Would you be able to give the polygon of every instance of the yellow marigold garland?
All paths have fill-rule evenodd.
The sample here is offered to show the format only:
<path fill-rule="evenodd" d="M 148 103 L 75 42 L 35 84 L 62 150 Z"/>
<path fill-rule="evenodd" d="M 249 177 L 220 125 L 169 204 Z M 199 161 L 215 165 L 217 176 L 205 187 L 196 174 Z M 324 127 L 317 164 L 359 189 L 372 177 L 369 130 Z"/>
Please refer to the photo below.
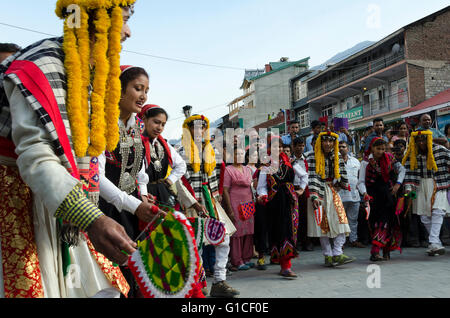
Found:
<path fill-rule="evenodd" d="M 336 138 L 334 145 L 334 178 L 340 181 L 341 175 L 340 176 L 339 157 L 339 145 L 338 140 L 339 136 L 337 134 L 329 132 L 323 132 L 319 134 L 319 135 L 316 141 L 314 149 L 315 153 L 316 167 L 316 173 L 322 177 L 324 180 L 326 176 L 325 171 L 325 157 L 322 149 L 321 138 L 323 136 L 331 136 Z"/>
<path fill-rule="evenodd" d="M 207 124 L 205 135 L 205 144 L 203 152 L 204 164 L 204 171 L 210 176 L 216 167 L 215 152 L 210 142 L 210 132 L 209 134 L 210 124 L 208 118 L 202 115 L 196 115 L 188 118 L 184 121 L 183 126 L 183 132 L 182 141 L 183 147 L 186 153 L 186 156 L 190 158 L 190 163 L 195 174 L 196 173 L 200 172 L 201 162 L 198 148 L 194 141 L 194 139 L 189 129 L 189 125 L 192 121 L 199 120 L 204 120 Z"/>
<path fill-rule="evenodd" d="M 74 71 L 81 65 L 80 56 L 77 47 L 77 41 L 74 29 L 69 27 L 67 20 L 64 23 L 64 36 L 63 49 L 65 53 L 65 59 L 64 64 L 67 75 L 67 87 L 66 108 L 71 127 L 72 140 L 73 142 L 75 154 L 79 157 L 84 157 L 88 146 L 87 131 L 88 133 L 88 123 L 79 121 L 81 117 L 83 119 L 81 105 L 82 96 L 81 77 L 81 73 Z"/>
<path fill-rule="evenodd" d="M 110 69 L 107 84 L 108 91 L 107 92 L 105 102 L 105 120 L 107 124 L 106 139 L 106 146 L 108 151 L 113 151 L 116 147 L 119 141 L 120 134 L 117 128 L 117 120 L 120 115 L 120 110 L 119 105 L 121 94 L 121 85 L 120 76 L 121 72 L 120 65 L 121 37 L 121 32 L 123 24 L 122 11 L 120 7 L 116 7 L 112 10 L 111 17 L 111 29 L 109 37 L 109 41 L 108 58 L 110 62 Z"/>
<path fill-rule="evenodd" d="M 80 28 L 76 28 L 75 30 L 78 42 L 78 47 L 81 61 L 81 105 L 80 120 L 80 125 L 83 125 L 83 138 L 88 139 L 89 123 L 89 91 L 88 91 L 90 83 L 90 55 L 91 51 L 90 47 L 89 28 L 88 24 L 89 16 L 85 9 L 81 7 L 80 17 L 81 19 Z M 84 149 L 84 153 L 86 153 L 87 149 L 88 148 Z"/>
<path fill-rule="evenodd" d="M 63 49 L 66 55 L 64 64 L 67 76 L 67 95 L 66 107 L 71 127 L 74 149 L 77 157 L 84 157 L 88 151 L 91 156 L 99 156 L 108 144 L 108 150 L 113 150 L 118 143 L 119 135 L 117 123 L 119 118 L 120 82 L 119 78 L 120 74 L 121 29 L 123 24 L 122 11 L 121 7 L 132 6 L 136 0 L 57 0 L 55 12 L 60 19 L 67 19 L 64 23 L 64 38 Z M 90 81 L 90 75 L 89 64 L 91 55 L 90 48 L 89 27 L 88 23 L 89 17 L 88 13 L 96 13 L 95 30 L 96 42 L 93 49 L 92 55 L 95 61 L 95 74 L 93 82 L 93 92 L 91 96 L 91 116 L 89 117 L 88 88 Z M 69 28 L 66 10 L 71 5 L 76 5 L 80 7 L 81 28 Z M 112 16 L 111 21 L 106 9 L 112 9 Z M 109 94 L 105 97 L 106 86 Z M 89 135 L 89 119 L 91 130 Z"/>
<path fill-rule="evenodd" d="M 98 156 L 106 149 L 106 141 L 105 132 L 106 128 L 105 115 L 105 101 L 106 83 L 109 72 L 109 65 L 107 57 L 108 45 L 108 32 L 110 25 L 110 19 L 106 9 L 98 9 L 97 12 L 96 19 L 94 22 L 96 30 L 96 40 L 94 45 L 93 54 L 95 66 L 95 74 L 93 82 L 93 91 L 91 95 L 91 124 L 89 154 L 91 156 Z"/>
<path fill-rule="evenodd" d="M 437 166 L 432 149 L 432 132 L 427 130 L 428 131 L 417 131 L 412 133 L 407 151 L 402 161 L 402 165 L 406 165 L 405 164 L 408 158 L 410 158 L 410 169 L 413 170 L 417 169 L 418 165 L 417 162 L 417 158 L 418 152 L 417 145 L 415 141 L 416 137 L 420 135 L 427 135 L 427 146 L 428 150 L 427 155 L 427 170 L 432 170 L 436 171 L 438 170 Z"/>

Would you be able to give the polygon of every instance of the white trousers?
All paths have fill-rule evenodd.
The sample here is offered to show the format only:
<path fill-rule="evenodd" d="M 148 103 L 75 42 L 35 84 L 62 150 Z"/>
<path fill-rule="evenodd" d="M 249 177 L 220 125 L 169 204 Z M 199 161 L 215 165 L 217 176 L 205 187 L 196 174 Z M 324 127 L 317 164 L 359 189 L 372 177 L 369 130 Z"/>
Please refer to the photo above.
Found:
<path fill-rule="evenodd" d="M 430 217 L 425 215 L 421 215 L 421 220 L 427 230 L 429 234 L 429 243 L 432 244 L 442 245 L 442 244 L 439 238 L 440 233 L 443 222 L 444 217 L 446 213 L 443 210 L 439 209 L 433 209 L 432 212 L 432 216 Z"/>
<path fill-rule="evenodd" d="M 230 236 L 226 234 L 224 242 L 217 246 L 215 246 L 215 250 L 216 258 L 214 268 L 214 283 L 220 282 L 226 280 L 226 266 L 228 261 L 228 257 L 230 249 Z"/>
<path fill-rule="evenodd" d="M 342 248 L 345 243 L 346 239 L 346 237 L 344 233 L 343 234 L 339 234 L 339 235 L 332 239 L 333 241 L 333 249 L 331 246 L 330 239 L 328 236 L 324 236 L 320 237 L 320 241 L 323 253 L 326 256 L 338 256 L 342 254 L 343 254 L 343 252 Z"/>

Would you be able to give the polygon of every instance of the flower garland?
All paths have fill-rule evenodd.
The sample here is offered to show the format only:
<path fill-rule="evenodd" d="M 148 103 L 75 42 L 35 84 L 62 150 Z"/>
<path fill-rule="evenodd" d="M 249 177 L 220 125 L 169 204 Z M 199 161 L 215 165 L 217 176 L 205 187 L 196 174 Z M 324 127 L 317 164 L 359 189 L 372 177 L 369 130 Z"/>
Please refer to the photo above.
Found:
<path fill-rule="evenodd" d="M 210 142 L 210 132 L 209 134 L 210 124 L 208 118 L 202 115 L 195 115 L 186 119 L 183 124 L 183 130 L 182 143 L 187 156 L 190 157 L 190 163 L 195 174 L 200 171 L 201 163 L 199 152 L 199 150 L 189 129 L 189 124 L 194 121 L 199 120 L 205 121 L 207 126 L 205 131 L 206 139 L 204 149 L 204 157 L 205 161 L 204 165 L 204 169 L 208 176 L 210 176 L 216 167 L 215 152 Z"/>
<path fill-rule="evenodd" d="M 88 129 L 88 125 L 87 121 L 83 122 L 79 119 L 83 117 L 81 107 L 82 94 L 81 79 L 81 73 L 74 71 L 79 67 L 81 63 L 77 48 L 77 40 L 74 29 L 68 26 L 68 22 L 67 19 L 64 23 L 64 36 L 63 49 L 65 53 L 64 67 L 65 67 L 67 75 L 67 88 L 66 107 L 69 120 L 71 124 L 72 137 L 75 153 L 78 157 L 84 157 L 88 146 L 87 133 Z"/>
<path fill-rule="evenodd" d="M 341 175 L 340 177 L 339 158 L 339 145 L 337 141 L 339 137 L 337 134 L 330 132 L 323 132 L 319 134 L 319 135 L 316 141 L 314 149 L 315 153 L 316 167 L 316 173 L 322 177 L 322 179 L 325 179 L 325 157 L 322 149 L 321 138 L 323 136 L 330 136 L 335 138 L 334 147 L 334 178 L 340 181 Z"/>
<path fill-rule="evenodd" d="M 83 134 L 83 140 L 88 140 L 89 122 L 89 97 L 90 75 L 90 66 L 89 64 L 91 51 L 90 44 L 89 33 L 88 28 L 89 16 L 85 9 L 81 9 L 80 15 L 81 21 L 80 28 L 76 28 L 76 34 L 78 42 L 79 51 L 81 63 L 81 85 L 80 126 L 83 126 L 82 130 Z M 83 153 L 86 153 L 87 149 L 87 143 L 83 149 Z"/>
<path fill-rule="evenodd" d="M 116 128 L 117 124 L 117 119 L 120 115 L 119 103 L 121 95 L 121 85 L 120 76 L 121 72 L 120 65 L 120 52 L 122 48 L 121 43 L 121 32 L 123 24 L 122 11 L 120 7 L 115 7 L 112 12 L 111 17 L 111 29 L 109 37 L 109 43 L 108 58 L 110 62 L 110 70 L 107 83 L 108 91 L 105 101 L 105 120 L 107 125 L 106 138 L 106 146 L 108 151 L 113 151 L 116 147 L 119 141 L 119 133 Z"/>
<path fill-rule="evenodd" d="M 98 156 L 106 149 L 106 141 L 105 132 L 106 128 L 105 115 L 105 101 L 106 83 L 109 72 L 109 65 L 107 57 L 108 43 L 108 30 L 110 26 L 110 20 L 106 9 L 98 9 L 95 22 L 94 23 L 96 30 L 96 39 L 93 51 L 93 55 L 95 63 L 95 74 L 93 82 L 93 91 L 91 95 L 91 125 L 90 138 L 89 155 L 94 156 Z"/>
<path fill-rule="evenodd" d="M 120 71 L 121 32 L 123 24 L 122 7 L 132 7 L 136 0 L 57 0 L 55 12 L 58 17 L 65 19 L 64 26 L 64 39 L 63 48 L 65 55 L 64 65 L 67 77 L 67 89 L 66 106 L 72 133 L 74 150 L 77 157 L 84 157 L 88 153 L 92 156 L 99 156 L 107 148 L 112 151 L 118 143 L 119 137 L 117 122 L 119 118 L 119 104 L 121 90 L 119 77 Z M 80 29 L 68 26 L 68 16 L 67 8 L 72 5 L 77 5 L 80 9 Z M 91 56 L 95 59 L 95 73 L 93 81 L 93 91 L 91 95 L 91 114 L 89 114 L 88 89 L 91 80 L 90 76 L 89 63 Z M 89 14 L 95 14 L 95 45 L 91 53 L 89 30 Z M 111 18 L 107 12 L 111 9 Z M 108 93 L 106 97 L 106 87 L 108 87 Z"/>
<path fill-rule="evenodd" d="M 418 149 L 415 140 L 417 136 L 424 135 L 427 137 L 427 170 L 432 170 L 436 171 L 438 170 L 437 166 L 432 149 L 432 132 L 428 130 L 426 131 L 416 131 L 411 134 L 410 142 L 406 153 L 402 161 L 402 165 L 406 165 L 405 164 L 409 156 L 410 160 L 410 169 L 413 170 L 417 169 L 418 166 L 417 161 Z"/>

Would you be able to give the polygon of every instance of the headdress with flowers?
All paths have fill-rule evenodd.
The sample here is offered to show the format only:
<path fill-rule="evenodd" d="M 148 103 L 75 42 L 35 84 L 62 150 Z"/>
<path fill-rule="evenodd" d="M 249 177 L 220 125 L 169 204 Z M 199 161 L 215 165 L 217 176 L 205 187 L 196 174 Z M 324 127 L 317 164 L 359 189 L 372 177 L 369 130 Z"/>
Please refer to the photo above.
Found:
<path fill-rule="evenodd" d="M 64 65 L 67 77 L 67 93 L 66 106 L 71 128 L 75 153 L 77 157 L 84 157 L 88 152 L 90 156 L 99 156 L 105 149 L 112 151 L 116 148 L 119 138 L 119 134 L 117 122 L 120 114 L 119 107 L 121 88 L 119 77 L 121 73 L 120 67 L 121 33 L 123 24 L 122 7 L 132 7 L 136 0 L 58 0 L 55 12 L 58 17 L 64 20 L 64 39 L 63 48 L 65 55 Z M 80 23 L 79 27 L 70 24 L 72 18 L 68 11 L 74 5 L 80 9 Z M 89 17 L 93 18 L 93 28 L 95 32 L 95 43 L 91 53 L 89 27 Z M 89 108 L 89 87 L 91 83 L 91 70 L 90 61 L 91 55 L 94 60 L 95 70 L 92 81 L 91 104 Z"/>
<path fill-rule="evenodd" d="M 202 121 L 202 123 L 206 128 L 205 134 L 204 156 L 204 171 L 210 176 L 216 167 L 215 152 L 211 144 L 210 139 L 210 124 L 208 118 L 202 115 L 193 115 L 186 119 L 183 124 L 183 132 L 182 141 L 183 147 L 186 153 L 186 157 L 190 159 L 190 163 L 193 169 L 194 173 L 200 172 L 201 162 L 198 148 L 194 141 L 194 139 L 190 132 L 189 127 L 197 121 Z"/>
<path fill-rule="evenodd" d="M 315 154 L 316 166 L 316 173 L 324 179 L 325 179 L 325 157 L 322 148 L 322 143 L 321 145 L 322 138 L 330 138 L 334 139 L 334 178 L 338 180 L 341 178 L 339 164 L 339 145 L 338 140 L 339 136 L 330 131 L 320 133 L 316 141 L 314 149 Z"/>
<path fill-rule="evenodd" d="M 402 161 L 402 163 L 404 166 L 408 158 L 410 158 L 410 169 L 413 170 L 417 169 L 418 165 L 417 162 L 418 148 L 417 150 L 416 138 L 419 136 L 426 136 L 427 140 L 427 146 L 428 150 L 427 155 L 427 170 L 432 170 L 436 171 L 438 170 L 437 166 L 432 149 L 433 145 L 432 140 L 432 132 L 428 130 L 419 130 L 421 131 L 416 131 L 411 134 L 411 136 L 407 151 Z"/>

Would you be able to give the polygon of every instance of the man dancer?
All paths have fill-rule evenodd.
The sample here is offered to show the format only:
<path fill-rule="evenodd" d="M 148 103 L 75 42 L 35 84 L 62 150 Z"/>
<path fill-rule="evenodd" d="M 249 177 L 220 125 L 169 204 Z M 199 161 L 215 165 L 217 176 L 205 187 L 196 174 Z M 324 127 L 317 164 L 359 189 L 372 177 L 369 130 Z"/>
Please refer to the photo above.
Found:
<path fill-rule="evenodd" d="M 433 133 L 428 130 L 412 132 L 407 152 L 402 163 L 406 170 L 406 175 L 404 183 L 405 187 L 405 194 L 416 191 L 416 200 L 413 200 L 412 207 L 412 212 L 421 216 L 421 220 L 428 232 L 429 236 L 429 246 L 427 253 L 431 256 L 444 254 L 445 250 L 439 238 L 440 232 L 445 214 L 450 212 L 449 201 L 448 203 L 447 192 L 450 186 L 449 169 L 450 155 L 450 151 L 441 145 L 433 144 Z"/>
<path fill-rule="evenodd" d="M 4 297 L 118 297 L 120 292 L 126 296 L 129 287 L 119 270 L 107 258 L 118 264 L 127 263 L 127 255 L 134 252 L 136 245 L 126 234 L 122 226 L 104 215 L 96 206 L 98 198 L 98 155 L 106 149 L 114 149 L 118 140 L 118 104 L 120 97 L 120 56 L 121 44 L 130 34 L 127 21 L 130 17 L 134 0 L 95 1 L 91 0 L 58 0 L 56 12 L 60 18 L 65 19 L 64 38 L 55 38 L 42 40 L 5 59 L 0 66 L 0 94 L 6 95 L 9 104 L 2 106 L 2 114 L 9 113 L 8 119 L 0 122 L 1 155 L 7 159 L 0 161 L 0 230 L 3 264 L 0 280 L 4 282 Z M 70 27 L 69 5 L 76 5 L 80 10 L 80 28 Z M 81 276 L 80 286 L 73 284 L 71 279 L 72 269 Z M 93 77 L 91 100 L 89 105 L 89 88 Z M 87 234 L 80 236 L 79 229 Z"/>
<path fill-rule="evenodd" d="M 221 165 L 216 163 L 215 152 L 210 142 L 209 129 L 209 119 L 202 115 L 193 115 L 185 120 L 183 124 L 183 134 L 182 138 L 183 148 L 183 154 L 187 164 L 187 171 L 185 176 L 183 177 L 187 182 L 186 186 L 190 187 L 198 202 L 204 207 L 209 207 L 207 210 L 211 217 L 215 217 L 222 221 L 228 216 L 221 214 L 222 211 L 216 208 L 220 201 L 219 186 L 220 169 Z M 215 247 L 216 259 L 214 267 L 214 282 L 211 288 L 210 296 L 216 297 L 233 298 L 241 293 L 226 283 L 226 268 L 230 246 L 230 236 L 227 234 L 224 241 Z"/>
<path fill-rule="evenodd" d="M 325 259 L 325 267 L 339 266 L 355 260 L 343 254 L 342 246 L 345 244 L 346 236 L 350 233 L 350 229 L 344 207 L 338 193 L 339 189 L 349 190 L 347 175 L 343 159 L 339 157 L 338 144 L 338 135 L 331 132 L 324 132 L 319 134 L 315 144 L 314 152 L 309 153 L 307 157 L 309 180 L 309 187 L 310 197 L 308 211 L 308 237 L 319 237 Z M 333 249 L 331 246 L 330 239 L 333 239 Z M 319 212 L 322 207 L 322 213 Z"/>

